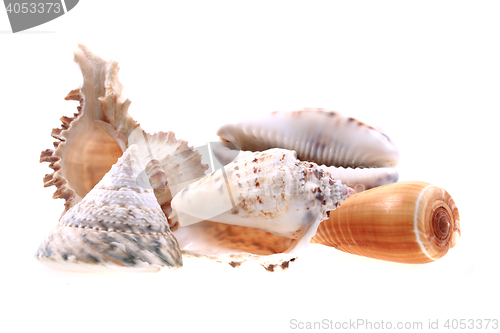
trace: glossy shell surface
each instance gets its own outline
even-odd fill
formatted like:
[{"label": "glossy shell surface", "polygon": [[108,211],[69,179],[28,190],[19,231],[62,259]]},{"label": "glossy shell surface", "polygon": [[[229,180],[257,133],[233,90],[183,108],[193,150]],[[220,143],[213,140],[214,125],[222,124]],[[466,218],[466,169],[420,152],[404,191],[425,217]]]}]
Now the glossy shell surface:
[{"label": "glossy shell surface", "polygon": [[[298,159],[316,163],[322,167],[327,167],[333,177],[354,188],[358,185],[361,190],[397,181],[398,173],[394,168],[399,160],[399,154],[392,140],[382,131],[350,117],[345,116],[337,112],[320,109],[306,109],[301,111],[289,112],[274,112],[264,118],[225,125],[218,130],[217,134],[223,141],[230,142],[243,151],[260,151],[272,148],[282,148],[296,151]],[[223,158],[223,163],[228,163],[227,158]],[[377,168],[375,172],[372,168]]]},{"label": "glossy shell surface", "polygon": [[437,186],[422,182],[400,182],[383,186],[355,194],[346,200],[340,208],[330,213],[329,219],[322,222],[312,242],[330,246],[345,252],[372,258],[395,262],[416,264],[432,262],[444,256],[457,242],[460,236],[460,220],[458,210],[451,196],[443,189]]}]

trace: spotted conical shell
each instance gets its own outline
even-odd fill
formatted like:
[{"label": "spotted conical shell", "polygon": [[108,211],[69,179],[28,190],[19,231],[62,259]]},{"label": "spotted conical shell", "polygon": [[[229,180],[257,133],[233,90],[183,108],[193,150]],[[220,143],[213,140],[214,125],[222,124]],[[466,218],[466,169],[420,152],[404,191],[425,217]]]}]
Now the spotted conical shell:
[{"label": "spotted conical shell", "polygon": [[143,188],[137,184],[137,177],[143,170],[137,146],[131,145],[102,179],[82,200],[63,215],[58,224],[43,241],[36,254],[36,258],[48,265],[57,268],[71,270],[80,270],[133,269],[143,271],[157,271],[162,267],[177,268],[182,266],[182,257],[176,240],[169,229],[168,222],[151,188]]}]

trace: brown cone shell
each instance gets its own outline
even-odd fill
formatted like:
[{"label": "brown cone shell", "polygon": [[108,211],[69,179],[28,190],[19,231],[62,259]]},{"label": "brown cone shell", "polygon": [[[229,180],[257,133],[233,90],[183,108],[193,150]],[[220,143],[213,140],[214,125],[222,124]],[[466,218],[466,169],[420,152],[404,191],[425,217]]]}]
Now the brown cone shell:
[{"label": "brown cone shell", "polygon": [[362,256],[394,262],[418,264],[431,262],[444,256],[456,243],[460,235],[460,224],[458,210],[451,196],[442,188],[423,182],[411,181],[413,182],[402,182],[386,185],[355,194],[349,198],[338,208],[330,213],[330,217],[321,223],[312,242],[331,246],[342,251]]}]

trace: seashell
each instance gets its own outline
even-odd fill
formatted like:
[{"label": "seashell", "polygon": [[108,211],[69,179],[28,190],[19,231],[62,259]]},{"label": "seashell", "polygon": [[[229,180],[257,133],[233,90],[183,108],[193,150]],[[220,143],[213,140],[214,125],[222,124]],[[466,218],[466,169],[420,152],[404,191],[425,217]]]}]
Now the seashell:
[{"label": "seashell", "polygon": [[282,149],[271,149],[244,157],[189,185],[176,195],[172,201],[173,213],[168,217],[182,226],[173,233],[177,239],[184,254],[193,256],[210,258],[236,266],[246,260],[258,262],[269,270],[286,269],[289,261],[294,260],[300,250],[306,248],[321,221],[327,218],[329,211],[334,209],[354,191],[350,188],[333,179],[329,173],[318,168],[316,164],[297,160],[295,151]]},{"label": "seashell", "polygon": [[135,145],[131,145],[96,186],[77,204],[72,207],[63,215],[58,224],[49,234],[41,244],[35,256],[43,263],[54,268],[82,271],[89,270],[120,270],[157,271],[162,267],[177,268],[182,266],[182,256],[176,240],[169,229],[168,222],[155,197],[152,189],[145,189],[136,183],[137,175],[143,170],[139,156],[139,148]]},{"label": "seashell", "polygon": [[[392,140],[382,131],[359,121],[353,118],[344,116],[336,112],[319,109],[306,109],[301,111],[291,112],[273,112],[268,116],[260,119],[222,126],[217,133],[221,140],[229,142],[237,146],[244,151],[260,151],[272,148],[280,148],[296,150],[298,159],[316,163],[332,174],[333,178],[341,180],[345,184],[359,191],[381,185],[397,181],[398,173],[394,168],[399,160],[399,154]],[[223,164],[227,163],[234,154],[230,154],[222,148],[223,152],[216,152]]]},{"label": "seashell", "polygon": [[[201,154],[188,145],[186,141],[182,140],[177,140],[173,132],[160,132],[152,135],[136,129],[129,135],[129,142],[137,145],[140,152],[142,165],[146,166],[142,175],[145,176],[141,184],[145,187],[151,186],[154,190],[154,193],[166,217],[171,213],[170,202],[175,195],[188,184],[204,176],[208,165],[201,164]],[[171,231],[178,229],[178,225],[169,221]]]},{"label": "seashell", "polygon": [[386,185],[355,194],[343,203],[341,207],[331,213],[329,219],[324,221],[319,227],[316,235],[311,242],[331,246],[345,252],[372,258],[402,263],[410,263],[415,264],[432,262],[444,256],[457,242],[461,234],[458,210],[451,196],[442,188],[423,182],[402,182]]},{"label": "seashell", "polygon": [[[55,150],[47,149],[41,153],[40,162],[49,162],[54,172],[44,176],[44,187],[57,186],[53,198],[62,198],[66,200],[64,213],[85,197],[130,145],[136,144],[140,150],[144,165],[150,164],[147,170],[155,170],[156,180],[151,182],[156,184],[155,192],[164,211],[168,214],[172,195],[165,185],[167,181],[176,182],[178,178],[194,180],[203,176],[207,166],[202,165],[200,154],[189,147],[185,141],[175,139],[174,133],[170,132],[151,135],[143,131],[139,125],[127,112],[131,102],[120,94],[123,87],[118,80],[118,63],[114,61],[107,62],[94,55],[85,45],[80,45],[75,54],[75,61],[80,67],[83,77],[83,84],[81,88],[73,90],[67,95],[66,100],[76,100],[80,102],[74,117],[61,117],[62,124],[60,128],[53,129],[52,136],[57,140],[54,144]],[[164,175],[160,177],[162,170]]]}]

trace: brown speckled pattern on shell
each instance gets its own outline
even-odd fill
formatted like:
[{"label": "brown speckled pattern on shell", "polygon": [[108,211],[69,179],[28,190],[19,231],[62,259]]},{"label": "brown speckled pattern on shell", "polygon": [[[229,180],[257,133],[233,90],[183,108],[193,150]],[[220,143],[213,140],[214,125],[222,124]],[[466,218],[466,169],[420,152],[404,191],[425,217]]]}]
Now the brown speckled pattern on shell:
[{"label": "brown speckled pattern on shell", "polygon": [[295,152],[283,149],[270,149],[238,160],[188,186],[172,200],[174,212],[169,219],[178,220],[182,227],[203,220],[208,220],[257,228],[290,238],[299,238],[307,229],[309,224],[319,219],[325,219],[327,211],[334,209],[353,191],[332,178],[329,173],[319,169],[315,163],[298,161]]},{"label": "brown speckled pattern on shell", "polygon": [[301,111],[289,112],[273,112],[267,117],[261,119],[223,126],[218,130],[217,134],[221,139],[235,144],[243,150],[256,151],[261,151],[272,148],[281,148],[295,150],[299,160],[312,162],[322,165],[341,167],[393,167],[398,163],[399,155],[392,141],[385,133],[351,117],[347,117],[342,114],[321,109],[306,109]]},{"label": "brown speckled pattern on shell", "polygon": [[337,112],[320,109],[305,109],[300,111],[290,112],[273,112],[269,115],[260,119],[244,121],[239,123],[225,125],[220,128],[217,133],[221,141],[230,143],[242,150],[239,155],[231,148],[227,148],[222,145],[215,147],[214,153],[222,164],[226,164],[233,160],[244,156],[250,151],[254,152],[274,148],[290,149],[296,151],[299,160],[317,163],[319,167],[329,172],[337,179],[359,191],[397,181],[398,173],[394,168],[399,160],[399,154],[391,139],[383,132],[354,118],[345,116]]},{"label": "brown speckled pattern on shell", "polygon": [[[172,221],[178,221],[181,227],[174,233],[184,254],[205,257],[233,264],[244,261],[254,261],[266,267],[282,267],[283,263],[295,258],[300,251],[305,248],[316,231],[318,224],[328,217],[328,212],[334,209],[354,191],[333,178],[329,174],[310,162],[302,162],[297,159],[295,152],[283,149],[271,149],[244,157],[186,187],[172,201],[173,213],[169,216]],[[271,240],[272,248],[262,243],[264,239]],[[256,236],[263,238],[255,243]],[[247,233],[236,234],[243,231]]]}]

